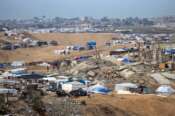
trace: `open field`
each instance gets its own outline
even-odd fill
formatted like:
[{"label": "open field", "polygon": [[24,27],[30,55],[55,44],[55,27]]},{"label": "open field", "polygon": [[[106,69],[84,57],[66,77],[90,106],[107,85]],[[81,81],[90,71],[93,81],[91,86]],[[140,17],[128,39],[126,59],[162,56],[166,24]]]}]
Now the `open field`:
[{"label": "open field", "polygon": [[[82,100],[86,102],[86,104],[84,108],[84,116],[174,116],[175,112],[174,110],[175,106],[175,96],[164,97],[160,97],[155,95],[118,95],[114,93],[110,95],[101,95],[95,94],[90,97],[86,97],[76,98],[76,100],[82,101]],[[59,104],[59,98],[55,96],[45,96],[43,99],[44,103],[53,103],[57,104],[57,101]]]},{"label": "open field", "polygon": [[175,112],[174,110],[175,106],[175,98],[174,96],[165,98],[154,96],[156,95],[113,95],[109,96],[97,95],[92,98],[88,99],[87,102],[86,112],[87,116],[174,116]]},{"label": "open field", "polygon": [[106,41],[110,40],[113,37],[118,37],[118,35],[117,34],[109,33],[46,33],[42,34],[33,34],[33,37],[36,37],[37,39],[44,40],[55,40],[59,42],[63,45],[71,45],[76,44],[85,45],[88,40],[94,40],[96,41],[98,46],[104,45]]},{"label": "open field", "polygon": [[[27,62],[40,61],[45,61],[56,60],[62,58],[66,57],[65,56],[59,56],[54,54],[54,50],[63,49],[65,46],[70,45],[77,45],[75,44],[81,45],[85,45],[88,40],[95,40],[97,43],[97,47],[101,49],[104,48],[105,42],[109,40],[113,37],[118,37],[118,35],[110,33],[99,33],[95,34],[79,33],[75,34],[69,33],[48,33],[44,34],[33,34],[33,37],[40,40],[47,40],[45,41],[51,40],[55,40],[59,42],[61,44],[57,46],[42,47],[18,49],[13,51],[8,51],[0,50],[0,62],[11,62],[15,60],[22,60]],[[83,51],[81,52],[74,52],[68,56],[67,57],[70,57],[82,55],[87,55],[87,53],[95,52],[93,51]],[[2,35],[1,38],[3,38]]]}]

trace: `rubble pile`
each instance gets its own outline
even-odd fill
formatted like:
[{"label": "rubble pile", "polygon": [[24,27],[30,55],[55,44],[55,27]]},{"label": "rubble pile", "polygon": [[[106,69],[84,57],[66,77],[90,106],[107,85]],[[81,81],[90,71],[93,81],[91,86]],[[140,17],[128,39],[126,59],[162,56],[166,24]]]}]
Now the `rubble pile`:
[{"label": "rubble pile", "polygon": [[111,67],[105,67],[101,68],[97,75],[97,79],[99,76],[99,78],[109,80],[116,80],[118,78],[122,78],[119,73],[116,69],[117,68]]}]

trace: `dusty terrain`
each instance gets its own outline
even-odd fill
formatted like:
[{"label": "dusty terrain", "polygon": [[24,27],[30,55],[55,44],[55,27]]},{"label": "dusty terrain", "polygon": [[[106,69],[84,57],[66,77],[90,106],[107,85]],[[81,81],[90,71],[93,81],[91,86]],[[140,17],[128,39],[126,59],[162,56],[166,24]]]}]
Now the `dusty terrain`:
[{"label": "dusty terrain", "polygon": [[87,104],[86,111],[87,116],[174,116],[175,112],[174,110],[175,106],[175,98],[174,96],[165,98],[156,96],[154,95],[113,95],[105,96],[101,95],[97,95],[87,100]]},{"label": "dusty terrain", "polygon": [[[175,112],[174,110],[175,106],[175,96],[164,97],[160,97],[155,95],[118,95],[114,94],[108,95],[99,95],[95,94],[90,97],[85,97],[77,98],[74,100],[84,101],[87,103],[86,104],[83,111],[84,116],[174,116]],[[46,104],[49,103],[59,104],[59,102],[61,98],[59,98],[55,96],[47,96],[43,98],[43,100]]]},{"label": "dusty terrain", "polygon": [[[51,40],[55,40],[59,42],[61,44],[57,46],[50,46],[31,48],[25,48],[19,49],[12,51],[8,51],[0,50],[0,62],[11,62],[17,60],[22,60],[27,62],[40,61],[45,61],[56,60],[62,58],[63,58],[66,56],[61,56],[59,56],[54,54],[54,50],[63,49],[65,46],[70,45],[85,45],[88,40],[96,40],[98,48],[102,49],[103,47],[104,49],[105,42],[109,40],[113,37],[118,37],[118,35],[110,33],[92,34],[83,33],[79,34],[65,33],[48,33],[44,34],[32,34],[33,38],[41,40],[47,40],[45,41]],[[81,55],[88,55],[86,54],[94,52],[92,51],[84,51],[82,52],[75,52],[68,56],[67,55],[66,57],[78,56]],[[4,40],[5,37],[1,34],[0,39],[0,40]]]},{"label": "dusty terrain", "polygon": [[[117,95],[114,93],[110,95],[93,95],[90,97],[84,97],[76,98],[76,100],[85,101],[86,103],[85,107],[82,108],[84,108],[83,113],[85,116],[174,116],[175,112],[175,96],[163,97],[159,97],[155,95]],[[68,56],[59,56],[54,54],[54,50],[59,49],[63,49],[66,45],[77,44],[85,45],[87,41],[92,39],[97,41],[98,48],[101,52],[111,50],[109,49],[114,49],[121,46],[117,46],[114,48],[105,48],[104,46],[105,42],[109,40],[113,37],[117,37],[117,35],[108,33],[100,34],[65,34],[53,33],[51,34],[33,34],[34,38],[42,40],[55,40],[61,43],[59,44],[61,45],[46,47],[48,46],[43,47],[18,49],[13,51],[4,51],[0,50],[0,62],[10,62],[16,60],[23,60],[27,62],[38,61],[46,61],[60,59],[66,57],[72,57],[82,55],[92,54],[95,52],[93,51],[74,52]],[[44,96],[42,100],[45,104],[49,104],[54,105],[54,104],[59,105],[60,100],[63,100],[55,95],[52,96],[48,95]],[[17,111],[21,112],[27,108],[26,112],[28,112],[27,110],[29,109],[27,104],[22,101],[18,101],[20,102],[15,103],[14,108]],[[38,67],[30,67],[29,70],[34,69],[34,68],[39,71],[43,71]],[[60,106],[56,107],[55,111],[59,111]],[[4,38],[3,35],[0,35],[0,38]],[[15,105],[20,106],[16,109]]]},{"label": "dusty terrain", "polygon": [[101,46],[105,44],[105,42],[109,40],[113,37],[118,37],[118,35],[117,34],[109,33],[46,33],[42,34],[33,34],[33,37],[35,37],[39,39],[40,40],[54,40],[59,42],[63,45],[73,45],[75,44],[80,45],[78,44],[82,45],[85,45],[88,40],[94,40],[96,41],[98,46]]}]

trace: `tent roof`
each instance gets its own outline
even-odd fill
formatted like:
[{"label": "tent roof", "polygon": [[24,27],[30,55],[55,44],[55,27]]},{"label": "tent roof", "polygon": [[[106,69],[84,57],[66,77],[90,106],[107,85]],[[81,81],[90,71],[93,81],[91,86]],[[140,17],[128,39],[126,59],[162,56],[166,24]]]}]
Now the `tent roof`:
[{"label": "tent roof", "polygon": [[136,84],[132,83],[119,83],[121,84],[116,84],[116,86],[124,87],[137,88],[138,86]]},{"label": "tent roof", "polygon": [[174,93],[175,93],[175,88],[174,90],[171,86],[167,85],[161,85],[161,86],[157,88],[156,92],[159,93],[171,93],[169,94]]},{"label": "tent roof", "polygon": [[88,91],[93,93],[106,94],[111,91],[106,87],[98,84],[93,86],[92,86],[88,88]]}]

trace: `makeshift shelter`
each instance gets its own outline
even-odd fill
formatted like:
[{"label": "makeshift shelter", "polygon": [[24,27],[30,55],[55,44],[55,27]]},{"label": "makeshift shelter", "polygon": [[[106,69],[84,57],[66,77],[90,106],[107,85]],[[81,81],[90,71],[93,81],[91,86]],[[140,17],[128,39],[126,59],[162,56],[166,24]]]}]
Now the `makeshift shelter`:
[{"label": "makeshift shelter", "polygon": [[85,47],[80,45],[75,45],[73,49],[74,50],[78,51],[85,50]]},{"label": "makeshift shelter", "polygon": [[74,90],[77,90],[81,88],[85,88],[87,86],[82,83],[77,81],[72,81],[74,82],[69,82],[62,84],[62,90],[64,90],[66,92],[70,92]]},{"label": "makeshift shelter", "polygon": [[41,80],[43,80],[51,82],[49,81],[54,82],[56,81],[56,78],[54,77],[46,77]]},{"label": "makeshift shelter", "polygon": [[131,94],[130,90],[132,89],[136,89],[139,87],[135,84],[131,83],[123,83],[119,84],[116,84],[115,87],[115,91],[119,94]]},{"label": "makeshift shelter", "polygon": [[1,64],[0,62],[0,68],[4,68],[5,66],[5,64]]},{"label": "makeshift shelter", "polygon": [[118,58],[117,60],[125,64],[130,64],[131,62],[128,57],[124,56],[126,57]]},{"label": "makeshift shelter", "polygon": [[19,81],[6,79],[1,79],[0,77],[0,84],[19,84]]},{"label": "makeshift shelter", "polygon": [[15,89],[10,89],[4,88],[0,88],[0,94],[8,94],[6,93],[11,94],[17,94],[17,90]]},{"label": "makeshift shelter", "polygon": [[119,55],[125,53],[129,52],[128,51],[128,49],[126,48],[120,48],[112,51],[110,51],[110,55]]},{"label": "makeshift shelter", "polygon": [[88,88],[88,92],[91,93],[103,94],[107,94],[111,91],[106,87],[98,84],[93,86],[92,86]]},{"label": "makeshift shelter", "polygon": [[42,63],[37,65],[45,67],[50,67],[51,65],[45,62]]},{"label": "makeshift shelter", "polygon": [[44,75],[36,73],[28,73],[24,74],[18,75],[15,77],[20,78],[30,80],[36,80],[41,79],[45,76]]},{"label": "makeshift shelter", "polygon": [[87,80],[79,80],[79,82],[85,84],[83,85],[87,85],[92,81]]},{"label": "makeshift shelter", "polygon": [[81,57],[76,57],[73,59],[79,62],[85,61],[89,59],[91,56],[79,56]]},{"label": "makeshift shelter", "polygon": [[24,38],[22,41],[25,43],[29,43],[33,40],[30,38]]},{"label": "makeshift shelter", "polygon": [[[54,81],[50,81],[48,88],[49,91],[55,91],[61,89],[62,89],[62,84],[67,83],[65,82],[69,82],[69,79],[63,76],[62,77],[62,78],[57,79]],[[49,78],[48,76],[47,78]],[[54,80],[54,79],[53,78],[53,80]]]},{"label": "makeshift shelter", "polygon": [[88,49],[94,49],[96,46],[96,42],[97,41],[91,40],[87,42],[87,45]]},{"label": "makeshift shelter", "polygon": [[175,48],[168,48],[163,51],[165,55],[170,55],[175,54]]},{"label": "makeshift shelter", "polygon": [[9,71],[3,73],[2,76],[5,77],[16,77],[20,75],[26,74],[26,68],[15,68],[17,69],[13,69]]},{"label": "makeshift shelter", "polygon": [[159,86],[156,90],[156,93],[162,95],[170,95],[174,93],[175,93],[175,88],[174,90],[171,86],[167,85],[163,85]]},{"label": "makeshift shelter", "polygon": [[19,67],[24,66],[25,62],[23,61],[15,61],[11,63],[11,66],[14,67]]},{"label": "makeshift shelter", "polygon": [[122,60],[123,63],[126,64],[130,64],[131,62],[128,57],[124,57]]}]

